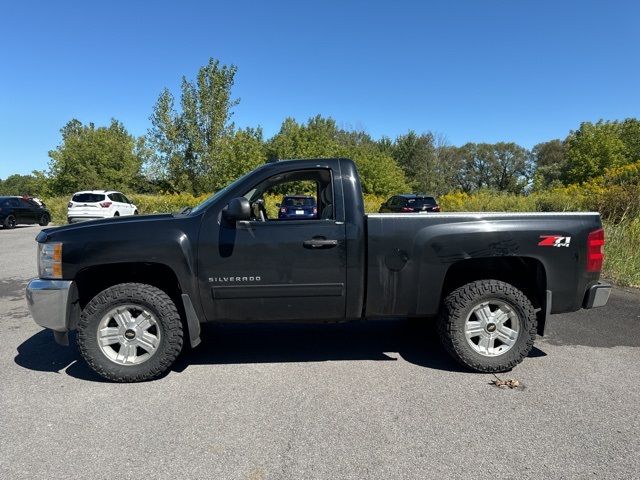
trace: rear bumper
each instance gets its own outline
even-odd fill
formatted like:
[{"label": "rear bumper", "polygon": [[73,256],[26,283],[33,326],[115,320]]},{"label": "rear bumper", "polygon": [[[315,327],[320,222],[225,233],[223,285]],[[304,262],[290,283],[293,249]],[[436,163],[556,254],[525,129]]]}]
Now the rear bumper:
[{"label": "rear bumper", "polygon": [[583,303],[583,308],[588,309],[600,307],[606,305],[608,301],[611,290],[611,285],[605,283],[599,282],[589,288],[585,294],[585,297]]},{"label": "rear bumper", "polygon": [[87,221],[102,219],[103,219],[108,217],[100,216],[78,216],[76,217],[67,217],[68,223],[77,223]]},{"label": "rear bumper", "polygon": [[76,328],[79,313],[78,296],[76,285],[73,281],[59,280],[45,280],[37,278],[31,280],[26,288],[26,299],[32,317],[36,324],[60,333],[64,333]]}]

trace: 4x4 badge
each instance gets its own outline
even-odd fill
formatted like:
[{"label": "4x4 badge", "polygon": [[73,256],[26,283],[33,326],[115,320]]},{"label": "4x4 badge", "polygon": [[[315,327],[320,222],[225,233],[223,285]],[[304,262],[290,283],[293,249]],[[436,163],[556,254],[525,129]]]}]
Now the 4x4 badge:
[{"label": "4x4 badge", "polygon": [[568,236],[546,235],[541,235],[539,240],[538,246],[555,247],[569,247],[571,239],[572,238]]}]

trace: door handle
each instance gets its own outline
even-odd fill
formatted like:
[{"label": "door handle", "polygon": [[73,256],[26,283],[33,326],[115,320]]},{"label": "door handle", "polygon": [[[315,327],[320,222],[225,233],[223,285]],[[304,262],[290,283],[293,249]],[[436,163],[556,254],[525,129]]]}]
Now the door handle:
[{"label": "door handle", "polygon": [[338,245],[338,240],[328,239],[312,238],[314,239],[307,240],[302,243],[305,248],[318,249],[323,249],[332,248]]}]

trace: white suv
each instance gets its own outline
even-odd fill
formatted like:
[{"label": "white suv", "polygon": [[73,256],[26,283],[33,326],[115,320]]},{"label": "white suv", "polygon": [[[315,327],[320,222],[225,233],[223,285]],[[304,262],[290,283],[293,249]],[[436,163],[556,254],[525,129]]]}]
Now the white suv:
[{"label": "white suv", "polygon": [[87,220],[91,220],[121,216],[134,215],[138,214],[137,207],[122,193],[116,191],[95,190],[91,191],[84,191],[75,193],[68,205],[68,211],[67,215],[68,223],[74,223]]}]

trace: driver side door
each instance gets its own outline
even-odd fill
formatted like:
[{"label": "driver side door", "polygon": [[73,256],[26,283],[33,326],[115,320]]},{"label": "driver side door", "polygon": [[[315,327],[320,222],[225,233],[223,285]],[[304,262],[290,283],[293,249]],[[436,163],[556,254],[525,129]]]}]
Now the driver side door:
[{"label": "driver side door", "polygon": [[[262,221],[257,219],[228,223],[222,222],[218,234],[218,243],[214,245],[213,239],[201,243],[199,268],[206,277],[206,291],[200,291],[207,319],[219,321],[276,321],[339,320],[345,316],[346,280],[346,233],[344,220],[331,213],[331,218],[321,218],[309,220],[278,220],[272,211],[269,219]],[[200,236],[207,235],[207,228],[203,227]]]}]

